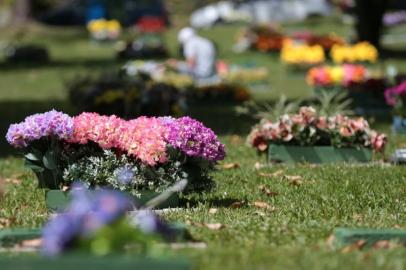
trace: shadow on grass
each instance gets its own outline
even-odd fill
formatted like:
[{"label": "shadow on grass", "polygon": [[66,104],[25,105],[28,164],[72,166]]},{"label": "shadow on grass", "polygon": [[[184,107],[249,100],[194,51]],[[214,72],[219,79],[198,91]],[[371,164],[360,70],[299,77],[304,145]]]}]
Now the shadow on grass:
[{"label": "shadow on grass", "polygon": [[62,60],[54,61],[52,60],[48,62],[40,62],[36,63],[32,62],[24,62],[26,63],[20,62],[15,63],[5,62],[0,62],[0,70],[8,71],[19,70],[24,70],[32,68],[38,69],[61,68],[73,68],[77,67],[96,68],[101,69],[99,68],[104,68],[108,67],[110,69],[113,67],[119,67],[123,65],[126,61],[121,61],[113,57],[112,58],[98,59],[69,60]]},{"label": "shadow on grass", "polygon": [[386,59],[389,58],[406,59],[406,49],[393,49],[383,48],[380,53],[381,53],[382,58]]},{"label": "shadow on grass", "polygon": [[[180,200],[180,206],[185,207],[197,207],[200,203],[204,202],[206,204],[210,207],[215,208],[226,208],[230,207],[235,203],[239,203],[244,201],[245,200],[234,198],[218,198],[204,199],[188,198],[184,198]],[[238,207],[242,208],[246,207],[248,206],[244,203]]]}]

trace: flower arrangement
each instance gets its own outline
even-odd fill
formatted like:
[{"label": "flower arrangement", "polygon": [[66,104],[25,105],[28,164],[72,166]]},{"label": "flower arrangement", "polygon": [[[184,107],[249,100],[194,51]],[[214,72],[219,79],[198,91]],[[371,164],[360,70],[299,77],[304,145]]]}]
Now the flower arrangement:
[{"label": "flower arrangement", "polygon": [[323,48],[319,45],[310,46],[305,44],[298,44],[289,39],[284,41],[283,46],[281,53],[281,59],[284,63],[292,65],[312,65],[319,64],[325,61],[325,54]]},{"label": "flower arrangement", "polygon": [[313,107],[301,107],[298,113],[289,115],[287,114],[283,115],[275,122],[263,118],[258,125],[254,126],[248,137],[248,143],[260,152],[267,150],[269,143],[286,145],[307,146],[333,146],[339,148],[345,147],[348,148],[360,148],[362,147],[371,148],[377,151],[382,151],[387,141],[386,136],[375,131],[370,128],[368,122],[362,118],[351,119],[342,115],[337,115],[329,117],[319,115]]},{"label": "flower arrangement", "polygon": [[[44,255],[50,257],[60,256],[66,253],[79,251],[97,256],[104,256],[118,254],[123,254],[123,252],[131,252],[132,255],[148,255],[150,247],[155,243],[166,242],[172,241],[176,236],[176,231],[168,224],[149,211],[143,210],[130,218],[126,218],[126,212],[134,209],[134,204],[132,200],[123,193],[116,191],[104,189],[90,194],[82,184],[75,184],[71,192],[72,200],[66,211],[48,222],[43,229],[42,242],[41,250]],[[128,249],[131,244],[131,250]]]},{"label": "flower arrangement", "polygon": [[334,45],[341,45],[345,44],[345,41],[340,37],[336,35],[330,34],[332,35],[315,35],[311,34],[306,40],[306,43],[310,46],[318,45],[322,46],[325,51],[330,51]]},{"label": "flower arrangement", "polygon": [[161,36],[149,34],[150,35],[143,35],[137,38],[131,42],[121,42],[117,47],[117,55],[119,59],[143,59],[160,58],[164,58],[168,57],[168,52],[163,40]]},{"label": "flower arrangement", "polygon": [[400,11],[398,11],[388,12],[384,14],[383,21],[384,25],[388,27],[395,26],[406,22],[406,11],[402,10]]},{"label": "flower arrangement", "polygon": [[187,108],[185,96],[179,89],[171,84],[155,81],[147,75],[137,74],[139,75],[131,77],[123,76],[117,72],[111,73],[103,73],[97,76],[87,75],[77,77],[68,82],[66,86],[69,92],[69,98],[78,111],[91,111],[106,115],[116,115],[126,118],[133,118],[141,115],[150,116],[164,116],[166,115],[179,116],[183,115]]},{"label": "flower arrangement", "polygon": [[229,65],[223,61],[218,61],[217,66],[217,73],[222,80],[223,81],[231,83],[252,84],[257,83],[266,82],[269,78],[269,73],[267,68],[261,67],[253,67],[247,68],[239,66],[233,65]]},{"label": "flower arrangement", "polygon": [[219,72],[219,76],[213,79],[198,81],[194,80],[190,75],[180,73],[171,69],[163,64],[159,64],[152,61],[133,61],[124,66],[128,77],[132,78],[144,74],[150,76],[153,81],[169,85],[182,89],[188,98],[188,100],[199,101],[243,102],[251,98],[249,90],[244,85],[244,83],[252,82],[265,79],[268,72],[262,68],[254,69],[233,68],[233,70],[228,70],[228,66],[221,62],[218,63],[217,68]]},{"label": "flower arrangement", "polygon": [[371,44],[367,42],[361,42],[351,46],[347,45],[337,45],[333,46],[330,55],[334,63],[340,64],[345,62],[347,63],[362,62],[366,62],[375,63],[379,57],[377,49]]},{"label": "flower arrangement", "polygon": [[113,186],[121,190],[126,190],[140,197],[140,191],[147,190],[159,192],[168,186],[182,179],[189,180],[189,190],[194,191],[210,187],[212,182],[208,174],[217,161],[224,159],[225,154],[224,145],[220,143],[213,131],[197,121],[188,117],[184,117],[177,119],[169,117],[154,118],[142,117],[127,121],[115,116],[102,116],[96,113],[83,113],[73,118],[60,112],[52,111],[42,114],[37,114],[26,118],[22,123],[11,125],[6,136],[8,142],[25,153],[26,165],[36,173],[42,188],[59,189],[65,186],[69,186],[75,181],[79,180],[83,181],[93,188],[100,186]]},{"label": "flower arrangement", "polygon": [[314,67],[309,70],[307,74],[306,80],[309,85],[314,86],[321,87],[342,86],[347,87],[351,85],[356,84],[363,83],[367,78],[367,71],[365,67],[361,65],[344,64],[339,66],[326,66]]},{"label": "flower arrangement", "polygon": [[251,99],[251,95],[249,91],[246,87],[236,84],[219,83],[221,84],[217,84],[205,86],[201,86],[191,90],[192,97],[199,100],[218,101],[222,103],[226,101],[233,102],[242,102],[247,101]]},{"label": "flower arrangement", "polygon": [[94,39],[99,41],[112,40],[116,40],[119,36],[121,32],[122,28],[120,23],[116,20],[111,20],[99,19],[97,20],[93,20],[88,23],[87,28],[91,35]]},{"label": "flower arrangement", "polygon": [[388,105],[394,108],[395,115],[401,117],[406,117],[406,109],[404,105],[406,101],[406,81],[405,81],[400,84],[394,87],[389,88],[385,90],[384,94],[385,96],[385,100]]}]

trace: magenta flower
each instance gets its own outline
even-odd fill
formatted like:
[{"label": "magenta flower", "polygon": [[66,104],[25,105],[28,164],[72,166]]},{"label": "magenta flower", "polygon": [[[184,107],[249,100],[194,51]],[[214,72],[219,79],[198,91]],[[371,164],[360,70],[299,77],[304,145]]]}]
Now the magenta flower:
[{"label": "magenta flower", "polygon": [[406,95],[406,80],[399,85],[391,88],[386,89],[384,94],[385,98],[387,104],[393,107],[394,106],[396,105],[398,99],[401,98]]},{"label": "magenta flower", "polygon": [[169,144],[173,147],[192,157],[200,157],[213,162],[223,160],[225,156],[225,147],[218,139],[212,130],[206,127],[200,122],[189,117],[183,117],[178,119],[162,118],[161,120],[169,129],[166,139]]}]

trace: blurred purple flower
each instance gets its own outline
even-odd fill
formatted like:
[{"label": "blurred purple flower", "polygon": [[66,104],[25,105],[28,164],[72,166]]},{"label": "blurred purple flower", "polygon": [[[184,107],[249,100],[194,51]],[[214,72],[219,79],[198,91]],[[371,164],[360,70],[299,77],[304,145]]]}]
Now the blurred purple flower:
[{"label": "blurred purple flower", "polygon": [[85,186],[79,184],[75,184],[71,192],[72,198],[72,202],[68,207],[66,212],[49,221],[43,231],[43,240],[42,251],[44,255],[51,256],[58,255],[68,248],[73,244],[74,240],[82,236],[90,236],[103,226],[110,224],[124,216],[126,212],[132,208],[132,203],[131,199],[121,192],[105,190],[96,191],[93,193],[88,191]]},{"label": "blurred purple flower", "polygon": [[170,229],[166,223],[162,221],[159,217],[154,214],[153,212],[145,210],[142,210],[137,213],[135,217],[133,218],[132,223],[139,228],[142,232],[150,234],[154,233],[159,234],[164,236],[167,235],[170,231]]},{"label": "blurred purple flower", "polygon": [[42,234],[43,234],[42,253],[48,256],[54,256],[59,254],[69,247],[77,236],[78,236],[81,230],[82,224],[82,220],[80,217],[76,217],[66,213],[67,214],[62,214],[51,220],[44,228]]},{"label": "blurred purple flower", "polygon": [[398,11],[394,12],[384,13],[383,21],[385,26],[392,26],[400,24],[406,22],[406,11]]},{"label": "blurred purple flower", "polygon": [[126,167],[123,167],[119,169],[117,173],[117,182],[121,185],[128,185],[133,181],[134,177],[134,173],[131,169]]},{"label": "blurred purple flower", "polygon": [[131,199],[123,193],[118,191],[108,190],[101,190],[95,193],[93,208],[92,210],[94,216],[99,220],[100,220],[102,224],[108,224],[114,222],[118,218],[124,215],[125,213],[133,208],[133,203]]}]

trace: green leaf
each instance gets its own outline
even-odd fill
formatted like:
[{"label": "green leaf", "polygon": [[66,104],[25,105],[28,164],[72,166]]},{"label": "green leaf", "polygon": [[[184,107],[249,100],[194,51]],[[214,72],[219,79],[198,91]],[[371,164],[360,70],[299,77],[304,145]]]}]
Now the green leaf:
[{"label": "green leaf", "polygon": [[40,159],[33,153],[29,153],[25,155],[25,158],[32,161],[39,161]]},{"label": "green leaf", "polygon": [[57,165],[55,159],[53,151],[47,151],[44,156],[43,159],[43,163],[46,168],[50,170],[54,170],[57,169]]},{"label": "green leaf", "polygon": [[25,156],[26,159],[33,161],[40,161],[42,160],[42,156],[43,156],[41,152],[41,151],[37,150],[39,149],[32,148],[29,153],[28,152]]},{"label": "green leaf", "polygon": [[44,168],[40,166],[35,164],[32,162],[28,160],[26,160],[25,165],[28,168],[34,171],[35,172],[44,172],[45,170]]}]

